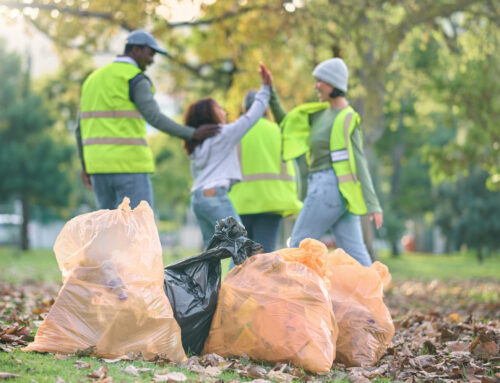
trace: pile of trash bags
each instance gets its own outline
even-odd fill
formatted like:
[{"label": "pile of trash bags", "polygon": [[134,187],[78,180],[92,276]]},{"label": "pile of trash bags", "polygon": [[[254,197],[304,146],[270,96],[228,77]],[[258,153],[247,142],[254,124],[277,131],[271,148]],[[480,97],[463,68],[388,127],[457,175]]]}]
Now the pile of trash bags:
[{"label": "pile of trash bags", "polygon": [[[33,342],[22,350],[69,354],[91,348],[93,355],[109,359],[138,356],[150,361],[158,357],[175,362],[186,361],[186,354],[216,353],[222,356],[248,356],[256,360],[272,362],[290,362],[311,372],[328,372],[335,360],[349,366],[367,366],[375,364],[385,352],[394,334],[392,320],[383,300],[383,290],[390,282],[391,277],[386,266],[378,262],[366,268],[340,249],[329,253],[324,243],[306,238],[298,248],[287,248],[263,255],[262,247],[248,238],[244,228],[232,216],[220,221],[206,251],[163,268],[162,251],[152,210],[145,201],[132,210],[126,197],[117,210],[101,210],[76,217],[67,223],[56,240],[54,249],[62,277],[63,285],[52,308],[40,326]],[[235,266],[221,283],[221,259],[232,257]]]},{"label": "pile of trash bags", "polygon": [[325,245],[313,239],[304,239],[298,248],[283,249],[272,253],[255,255],[229,273],[221,287],[218,305],[212,321],[212,325],[203,352],[219,354],[226,357],[248,355],[254,360],[290,362],[311,372],[328,372],[334,360],[349,366],[373,366],[385,352],[394,334],[394,327],[389,313],[383,302],[383,287],[391,281],[387,268],[378,261],[369,267],[364,267],[339,248],[329,254]]}]

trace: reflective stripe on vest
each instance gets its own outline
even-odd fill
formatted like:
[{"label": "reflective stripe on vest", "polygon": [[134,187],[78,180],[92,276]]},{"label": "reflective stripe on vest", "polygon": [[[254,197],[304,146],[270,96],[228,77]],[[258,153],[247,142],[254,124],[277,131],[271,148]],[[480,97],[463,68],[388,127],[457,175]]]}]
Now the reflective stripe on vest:
[{"label": "reflective stripe on vest", "polygon": [[291,161],[285,162],[281,161],[281,136],[279,128],[276,124],[262,117],[246,134],[237,147],[238,159],[242,174],[242,181],[235,184],[229,192],[229,196],[238,214],[244,215],[248,214],[271,213],[284,215],[295,214],[299,212],[302,204],[298,197],[295,179],[295,169]]},{"label": "reflective stripe on vest", "polygon": [[84,83],[82,89],[80,122],[84,161],[86,169],[89,174],[109,173],[154,173],[154,161],[153,154],[146,141],[146,123],[137,109],[135,103],[130,100],[130,81],[143,72],[136,66],[129,63],[113,62],[93,72]]},{"label": "reflective stripe on vest", "polygon": [[111,144],[116,145],[131,145],[148,146],[147,140],[140,138],[131,138],[109,137],[101,137],[99,138],[90,138],[82,140],[82,145],[107,145]]},{"label": "reflective stripe on vest", "polygon": [[359,123],[359,116],[349,105],[339,113],[335,119],[332,128],[330,138],[330,147],[331,153],[346,153],[343,160],[332,161],[332,166],[337,176],[340,192],[347,202],[347,208],[352,214],[362,215],[367,213],[366,205],[363,197],[361,185],[358,179],[356,165],[350,137],[353,131]]},{"label": "reflective stripe on vest", "polygon": [[126,110],[122,111],[100,111],[82,112],[80,115],[80,119],[101,118],[135,118],[142,119],[142,115],[136,110]]}]

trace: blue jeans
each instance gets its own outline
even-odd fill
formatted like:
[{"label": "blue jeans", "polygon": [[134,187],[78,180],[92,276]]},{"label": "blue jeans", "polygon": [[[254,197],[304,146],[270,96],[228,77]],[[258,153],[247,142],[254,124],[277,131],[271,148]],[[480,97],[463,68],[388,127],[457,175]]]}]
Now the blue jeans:
[{"label": "blue jeans", "polygon": [[237,221],[241,223],[241,219],[236,212],[228,196],[228,190],[224,187],[216,187],[214,196],[205,196],[202,189],[196,190],[191,193],[191,206],[201,230],[205,249],[207,248],[208,244],[214,233],[214,227],[217,221],[230,216],[234,217]]},{"label": "blue jeans", "polygon": [[241,219],[248,233],[248,237],[254,241],[262,245],[265,253],[273,252],[275,249],[279,231],[283,219],[281,215],[277,214],[263,213],[253,214],[241,215]]},{"label": "blue jeans", "polygon": [[302,210],[299,214],[292,232],[290,246],[297,247],[303,239],[308,238],[320,239],[329,229],[333,232],[338,247],[344,250],[363,265],[369,266],[372,262],[363,240],[362,230],[359,216],[354,215],[347,210],[346,203],[339,190],[336,174],[333,169],[329,169],[312,173],[308,176],[308,186],[307,193]]},{"label": "blue jeans", "polygon": [[135,208],[144,199],[150,206],[153,210],[153,193],[152,184],[148,173],[117,173],[115,174],[91,174],[91,181],[95,196],[98,209],[116,209],[125,196],[130,199],[130,207]]}]

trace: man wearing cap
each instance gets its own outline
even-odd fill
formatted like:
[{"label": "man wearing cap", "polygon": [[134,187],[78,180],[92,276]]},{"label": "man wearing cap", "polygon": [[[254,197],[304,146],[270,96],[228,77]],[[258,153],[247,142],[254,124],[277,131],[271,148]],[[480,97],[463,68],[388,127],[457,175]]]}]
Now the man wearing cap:
[{"label": "man wearing cap", "polygon": [[367,266],[371,264],[371,259],[364,243],[359,215],[369,214],[378,229],[382,224],[383,219],[382,210],[373,186],[363,149],[359,115],[349,104],[345,97],[348,87],[348,70],[343,60],[339,58],[334,58],[325,61],[316,66],[312,74],[316,80],[315,85],[320,102],[302,104],[286,114],[281,107],[274,90],[271,95],[270,106],[276,121],[281,124],[283,140],[283,161],[306,156],[308,164],[308,185],[303,207],[294,226],[291,237],[290,246],[297,247],[304,238],[320,239],[329,229],[333,232],[337,245],[362,264]]},{"label": "man wearing cap", "polygon": [[128,35],[123,56],[119,56],[111,63],[94,71],[85,81],[82,88],[79,122],[76,132],[78,151],[82,164],[82,180],[85,186],[94,191],[98,209],[115,209],[124,197],[129,197],[132,209],[143,199],[153,206],[153,191],[149,174],[154,172],[155,167],[153,155],[146,141],[146,121],[154,127],[168,134],[189,140],[200,140],[218,133],[219,127],[215,125],[207,125],[196,129],[178,124],[160,112],[159,106],[154,98],[155,90],[149,78],[143,73],[152,62],[155,53],[166,54],[151,34],[137,29]]}]

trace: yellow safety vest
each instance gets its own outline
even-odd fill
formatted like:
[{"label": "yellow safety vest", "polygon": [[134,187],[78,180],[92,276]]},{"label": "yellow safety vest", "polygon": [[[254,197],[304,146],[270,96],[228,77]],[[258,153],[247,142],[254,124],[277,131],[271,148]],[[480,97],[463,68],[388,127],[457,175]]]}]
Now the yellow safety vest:
[{"label": "yellow safety vest", "polygon": [[140,69],[133,64],[120,62],[113,62],[93,72],[85,81],[82,88],[80,119],[80,125],[83,148],[83,154],[86,171],[90,174],[103,173],[152,173],[155,169],[153,154],[146,141],[146,125],[144,120],[129,96],[129,83],[133,78],[142,73]]},{"label": "yellow safety vest", "polygon": [[284,215],[296,214],[300,211],[302,204],[297,195],[297,185],[295,181],[295,169],[292,161],[282,162],[281,157],[281,137],[278,125],[262,117],[244,136],[238,148],[242,173],[242,181],[234,185],[231,189],[229,196],[238,214],[278,213]]},{"label": "yellow safety vest", "polygon": [[[330,158],[337,177],[340,191],[342,195],[346,200],[348,209],[351,213],[359,215],[367,214],[367,210],[360,183],[357,177],[357,169],[351,139],[352,132],[360,124],[360,115],[349,106],[340,111],[333,123],[330,138]],[[304,104],[294,109],[286,115],[281,124],[283,140],[283,160],[289,160],[310,152],[310,143],[309,139],[310,131],[309,115],[328,108],[329,104],[325,103],[312,103]]]}]

